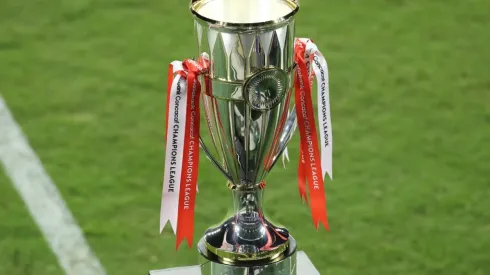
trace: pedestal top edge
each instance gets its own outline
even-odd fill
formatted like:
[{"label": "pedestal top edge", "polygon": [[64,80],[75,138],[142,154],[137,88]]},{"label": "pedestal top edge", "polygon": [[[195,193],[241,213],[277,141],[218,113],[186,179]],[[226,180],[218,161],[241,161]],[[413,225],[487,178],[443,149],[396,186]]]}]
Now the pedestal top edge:
[{"label": "pedestal top edge", "polygon": [[[171,268],[167,269],[157,270],[153,270],[149,272],[149,275],[201,275],[201,270],[199,265],[194,265],[196,266],[191,266]],[[320,275],[319,271],[315,268],[313,264],[306,254],[306,253],[302,251],[297,251],[297,275]]]}]

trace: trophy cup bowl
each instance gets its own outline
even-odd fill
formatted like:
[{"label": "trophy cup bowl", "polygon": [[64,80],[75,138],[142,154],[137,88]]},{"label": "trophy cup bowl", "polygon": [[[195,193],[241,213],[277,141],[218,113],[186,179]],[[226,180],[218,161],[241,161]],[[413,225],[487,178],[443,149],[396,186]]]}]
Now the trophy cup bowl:
[{"label": "trophy cup bowl", "polygon": [[192,0],[190,9],[194,16],[199,56],[206,56],[208,63],[208,73],[200,76],[201,83],[205,83],[201,101],[212,142],[206,145],[201,138],[201,147],[209,159],[215,164],[225,177],[232,192],[234,213],[220,225],[207,230],[197,245],[200,254],[211,263],[211,275],[240,274],[296,274],[296,242],[287,229],[275,226],[264,217],[262,207],[265,178],[282,154],[295,129],[296,117],[295,111],[289,113],[295,66],[293,59],[294,53],[295,25],[294,16],[299,10],[298,2],[287,0]]}]

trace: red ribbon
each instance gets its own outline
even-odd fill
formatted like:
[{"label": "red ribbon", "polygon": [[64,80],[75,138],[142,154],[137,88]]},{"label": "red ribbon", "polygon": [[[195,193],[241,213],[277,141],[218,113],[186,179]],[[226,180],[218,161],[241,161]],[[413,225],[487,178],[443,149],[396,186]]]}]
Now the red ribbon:
[{"label": "red ribbon", "polygon": [[301,200],[308,204],[308,199],[306,191],[306,181],[307,183],[306,174],[306,164],[305,162],[303,153],[302,146],[300,146],[300,155],[298,167],[298,186]]},{"label": "red ribbon", "polygon": [[194,228],[195,202],[197,187],[197,182],[200,150],[199,145],[200,119],[200,108],[199,101],[201,90],[201,85],[196,76],[206,71],[203,67],[195,61],[188,59],[183,62],[184,72],[178,72],[186,74],[187,88],[188,95],[186,105],[186,125],[183,152],[183,158],[178,210],[177,233],[176,248],[177,250],[181,243],[186,238],[189,247],[192,247],[193,242]]},{"label": "red ribbon", "polygon": [[309,71],[307,65],[308,60],[305,60],[305,44],[297,40],[295,47],[295,61],[299,67],[296,70],[295,85],[296,89],[295,93],[296,109],[301,142],[301,147],[300,166],[298,171],[300,195],[306,197],[304,178],[307,178],[310,198],[310,207],[315,228],[318,229],[320,222],[327,230],[329,229],[327,217],[325,192],[319,150],[311,92],[312,88]]}]

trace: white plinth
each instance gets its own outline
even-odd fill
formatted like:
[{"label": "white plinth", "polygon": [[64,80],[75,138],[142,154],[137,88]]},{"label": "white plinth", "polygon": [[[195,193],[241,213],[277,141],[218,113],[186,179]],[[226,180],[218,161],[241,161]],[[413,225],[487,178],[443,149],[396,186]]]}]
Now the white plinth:
[{"label": "white plinth", "polygon": [[[318,271],[307,256],[302,250],[297,253],[297,275],[321,275]],[[150,275],[201,275],[201,271],[199,266],[187,266],[189,267],[169,268],[171,269],[158,270],[150,271]]]}]

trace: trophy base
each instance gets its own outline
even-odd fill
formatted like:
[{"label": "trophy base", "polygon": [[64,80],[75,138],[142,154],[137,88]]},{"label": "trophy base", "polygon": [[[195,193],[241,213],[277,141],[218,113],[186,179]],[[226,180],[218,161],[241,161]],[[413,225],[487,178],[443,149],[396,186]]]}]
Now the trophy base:
[{"label": "trophy base", "polygon": [[201,274],[204,275],[296,275],[296,253],[292,254],[280,261],[273,263],[265,265],[257,266],[236,266],[223,264],[215,262],[210,262],[201,266]]},{"label": "trophy base", "polygon": [[[225,267],[219,264],[211,262],[207,262],[200,265],[173,268],[158,270],[154,270],[149,272],[150,275],[225,275],[248,275],[247,270],[239,267],[236,268],[231,266]],[[257,273],[251,273],[263,275],[265,274],[282,275],[286,274],[309,275],[320,275],[319,271],[314,266],[306,254],[302,251],[298,251],[295,256],[297,257],[296,271],[293,270],[291,273],[283,272],[279,269],[271,270],[272,267],[268,270],[263,267],[255,268],[251,270]],[[276,273],[269,273],[274,272]]]},{"label": "trophy base", "polygon": [[[264,218],[260,218],[258,223],[250,222],[253,226],[246,227],[238,221],[242,218],[232,217],[218,227],[207,230],[205,234],[198,243],[198,249],[201,255],[206,259],[217,264],[225,266],[242,267],[246,268],[251,267],[271,266],[276,263],[282,263],[293,257],[296,251],[296,241],[285,228],[276,227]],[[249,221],[256,220],[251,218]]]}]

